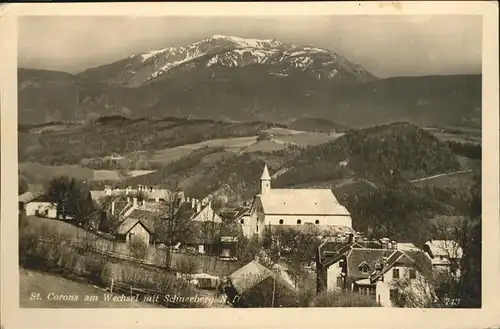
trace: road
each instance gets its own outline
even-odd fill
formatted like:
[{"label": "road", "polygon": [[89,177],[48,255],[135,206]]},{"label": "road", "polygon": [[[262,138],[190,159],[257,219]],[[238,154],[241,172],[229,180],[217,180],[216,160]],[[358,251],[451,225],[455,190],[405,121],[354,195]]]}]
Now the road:
[{"label": "road", "polygon": [[461,170],[463,171],[458,171],[446,173],[435,175],[418,179],[414,180],[411,180],[410,183],[412,183],[419,182],[436,178],[445,176],[449,176],[463,173],[472,172],[472,170]]}]

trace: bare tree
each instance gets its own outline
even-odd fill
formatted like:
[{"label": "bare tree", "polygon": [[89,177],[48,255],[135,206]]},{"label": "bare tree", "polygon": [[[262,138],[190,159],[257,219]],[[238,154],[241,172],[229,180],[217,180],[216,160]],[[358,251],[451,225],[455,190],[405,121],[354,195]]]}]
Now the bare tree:
[{"label": "bare tree", "polygon": [[180,189],[176,188],[170,192],[165,196],[166,202],[159,212],[160,221],[157,221],[155,228],[155,240],[159,242],[164,243],[167,247],[165,266],[169,269],[171,269],[172,263],[172,254],[171,256],[172,246],[176,243],[184,243],[192,233],[192,224],[191,219],[193,212],[189,204],[184,202],[179,196]]}]

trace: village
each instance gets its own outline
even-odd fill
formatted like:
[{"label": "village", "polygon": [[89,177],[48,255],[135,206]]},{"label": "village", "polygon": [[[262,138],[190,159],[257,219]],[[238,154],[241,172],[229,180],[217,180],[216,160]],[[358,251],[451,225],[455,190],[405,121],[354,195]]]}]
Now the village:
[{"label": "village", "polygon": [[[260,179],[260,191],[251,201],[229,207],[210,195],[201,200],[187,196],[179,189],[173,191],[157,186],[107,186],[102,190],[87,190],[83,193],[98,211],[90,212],[85,225],[75,222],[78,229],[82,228],[94,236],[94,248],[106,251],[108,256],[154,267],[161,271],[175,272],[177,278],[187,281],[208,296],[224,297],[223,307],[282,306],[290,306],[282,296],[295,296],[306,276],[317,295],[333,291],[347,292],[371,301],[373,306],[390,307],[401,306],[401,295],[410,306],[421,307],[422,303],[442,301],[446,304],[456,302],[445,299],[447,294],[436,290],[436,279],[443,276],[459,281],[462,249],[455,240],[431,240],[420,246],[407,241],[395,241],[390,237],[366,238],[364,233],[354,230],[349,210],[342,206],[330,189],[276,189],[271,187],[271,176],[265,164]],[[72,222],[72,217],[46,193],[36,193],[28,191],[19,196],[19,210],[21,214],[32,219]],[[249,246],[253,241],[257,247],[251,255],[242,257],[241,245]],[[258,300],[259,290],[271,290],[270,295],[265,293],[264,302]],[[180,259],[185,256],[197,263],[187,267]],[[119,287],[119,281],[112,281],[111,289]]]}]

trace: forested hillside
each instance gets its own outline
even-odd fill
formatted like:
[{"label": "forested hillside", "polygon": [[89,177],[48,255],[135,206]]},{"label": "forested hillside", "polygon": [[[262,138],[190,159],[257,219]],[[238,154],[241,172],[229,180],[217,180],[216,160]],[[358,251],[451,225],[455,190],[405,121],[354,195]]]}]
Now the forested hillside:
[{"label": "forested hillside", "polygon": [[311,183],[334,179],[350,177],[359,177],[382,182],[393,179],[410,180],[435,174],[444,173],[460,169],[460,163],[447,145],[437,140],[434,136],[414,125],[406,123],[395,123],[395,124],[380,126],[358,130],[353,130],[335,141],[307,149],[289,163],[290,170],[277,178],[275,183],[281,186],[292,186],[307,182]]}]

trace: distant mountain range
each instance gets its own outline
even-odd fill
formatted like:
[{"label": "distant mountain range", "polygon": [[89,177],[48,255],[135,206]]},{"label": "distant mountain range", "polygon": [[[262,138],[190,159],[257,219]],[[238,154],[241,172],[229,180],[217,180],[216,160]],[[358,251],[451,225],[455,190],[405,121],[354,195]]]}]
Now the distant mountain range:
[{"label": "distant mountain range", "polygon": [[457,125],[480,126],[481,110],[481,75],[410,77],[379,79],[364,68],[329,50],[310,46],[287,45],[277,40],[246,39],[228,36],[215,35],[184,47],[172,47],[137,54],[116,62],[86,70],[78,74],[19,68],[18,73],[19,101],[19,122],[32,124],[53,121],[84,121],[105,115],[113,115],[161,117],[168,116],[203,118],[231,121],[274,121],[288,123],[301,118],[326,119],[343,126],[358,127],[404,120],[421,125]]}]

